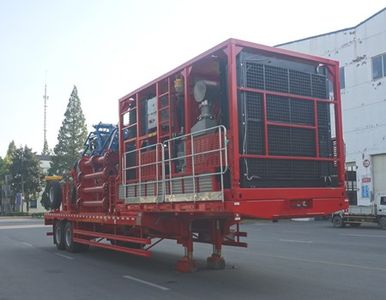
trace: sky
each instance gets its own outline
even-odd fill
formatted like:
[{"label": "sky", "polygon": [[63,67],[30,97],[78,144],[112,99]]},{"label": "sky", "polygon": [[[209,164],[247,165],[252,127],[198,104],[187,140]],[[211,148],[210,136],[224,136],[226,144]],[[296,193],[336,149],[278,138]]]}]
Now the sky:
[{"label": "sky", "polygon": [[352,1],[344,0],[304,1],[212,0],[125,0],[74,0],[58,1],[0,0],[0,156],[4,157],[10,142],[14,140],[17,146],[28,146],[40,154],[43,148],[44,87],[47,83],[48,104],[47,113],[47,139],[49,147],[53,149],[57,142],[57,136],[72,89],[76,85],[88,127],[101,121],[107,123],[118,123],[118,99],[197,55],[231,37],[271,46],[298,39],[354,26],[385,7],[385,0]]}]

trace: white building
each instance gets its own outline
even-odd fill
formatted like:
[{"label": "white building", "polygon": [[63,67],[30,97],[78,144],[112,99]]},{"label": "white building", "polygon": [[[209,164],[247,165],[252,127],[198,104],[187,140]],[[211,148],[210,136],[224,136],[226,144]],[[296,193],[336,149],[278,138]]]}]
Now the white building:
[{"label": "white building", "polygon": [[361,205],[369,205],[376,192],[386,192],[386,7],[380,11],[362,22],[356,26],[283,44],[276,46],[278,47],[330,58],[340,62],[341,70],[340,74],[344,132],[344,137],[346,145],[346,159],[349,176],[354,175],[352,182],[348,182],[348,189],[353,191],[350,196],[352,202]]}]

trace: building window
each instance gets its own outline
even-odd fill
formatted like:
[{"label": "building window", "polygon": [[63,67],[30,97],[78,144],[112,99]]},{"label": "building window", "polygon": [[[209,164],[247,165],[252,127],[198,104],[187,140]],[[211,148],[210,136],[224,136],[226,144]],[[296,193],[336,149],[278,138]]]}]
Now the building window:
[{"label": "building window", "polygon": [[384,54],[383,57],[383,76],[386,76],[386,54]]},{"label": "building window", "polygon": [[31,199],[30,202],[30,208],[37,208],[37,200],[35,199]]},{"label": "building window", "polygon": [[351,205],[357,205],[357,189],[358,191],[357,184],[357,167],[355,162],[347,162],[346,165],[345,184],[346,182],[346,196],[348,197],[350,206]]},{"label": "building window", "polygon": [[340,88],[343,89],[345,88],[345,71],[344,67],[342,67],[339,69],[340,81]]},{"label": "building window", "polygon": [[372,58],[372,79],[375,80],[383,77],[386,76],[386,54],[382,54],[384,55],[379,55]]}]

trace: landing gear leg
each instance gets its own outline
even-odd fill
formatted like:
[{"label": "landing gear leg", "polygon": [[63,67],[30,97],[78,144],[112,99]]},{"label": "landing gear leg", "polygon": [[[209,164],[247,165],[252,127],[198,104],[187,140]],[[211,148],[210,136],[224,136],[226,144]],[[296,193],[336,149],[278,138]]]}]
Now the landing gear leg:
[{"label": "landing gear leg", "polygon": [[212,234],[213,252],[211,256],[207,258],[207,268],[209,269],[213,269],[217,270],[226,268],[225,267],[225,261],[221,254],[222,246],[223,235],[220,226],[220,222],[219,220],[215,220],[214,222],[213,220],[212,230]]},{"label": "landing gear leg", "polygon": [[185,225],[183,229],[184,235],[183,234],[184,237],[181,242],[184,247],[185,253],[184,257],[180,259],[177,263],[176,268],[176,270],[180,272],[185,273],[193,272],[197,270],[197,267],[195,262],[193,258],[193,250],[192,227],[191,223]]}]

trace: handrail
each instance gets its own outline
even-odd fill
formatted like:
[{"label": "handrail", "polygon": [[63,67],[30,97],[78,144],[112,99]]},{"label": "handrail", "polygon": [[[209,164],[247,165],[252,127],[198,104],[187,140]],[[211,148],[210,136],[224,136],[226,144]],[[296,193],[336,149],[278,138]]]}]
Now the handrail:
[{"label": "handrail", "polygon": [[[166,196],[171,196],[175,195],[173,187],[179,180],[183,181],[185,185],[180,187],[184,194],[191,194],[194,202],[198,199],[200,193],[198,183],[200,178],[215,176],[219,176],[219,190],[212,191],[220,193],[219,200],[224,201],[224,175],[228,169],[227,138],[227,130],[222,124],[211,128],[205,129],[195,132],[174,137],[163,142],[150,145],[124,152],[122,159],[122,185],[124,189],[124,200],[137,202],[148,197],[147,202],[166,202]],[[205,136],[207,134],[214,134],[218,135],[218,141],[212,149],[209,143],[207,149],[197,149],[195,143],[197,139]],[[215,162],[216,171],[204,170],[197,170],[196,162],[210,156],[218,161],[218,166]],[[181,161],[182,167],[189,170],[188,174],[185,172],[173,172],[173,166],[177,161]],[[179,153],[173,153],[172,149],[175,143],[181,143],[184,148],[184,156]],[[127,171],[136,171],[135,178],[136,182],[127,182]],[[148,169],[154,168],[155,174],[149,178],[143,177],[144,170]],[[127,157],[134,153],[139,153],[134,157],[135,163],[127,167]],[[156,152],[150,155],[150,159],[143,163],[144,154],[150,150]],[[191,180],[191,185],[186,186],[186,182]],[[150,187],[151,195],[147,192]],[[193,191],[187,192],[187,188]],[[168,166],[168,172],[165,171]]]}]

